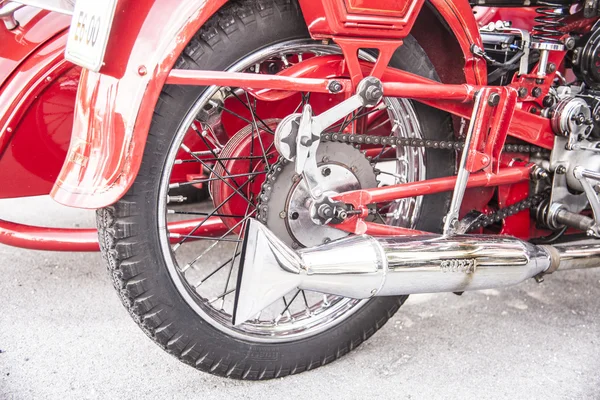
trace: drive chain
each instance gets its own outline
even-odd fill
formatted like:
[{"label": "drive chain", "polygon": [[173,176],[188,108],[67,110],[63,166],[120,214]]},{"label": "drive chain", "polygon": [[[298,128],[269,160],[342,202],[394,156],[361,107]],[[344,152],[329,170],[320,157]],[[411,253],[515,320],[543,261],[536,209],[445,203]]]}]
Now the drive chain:
[{"label": "drive chain", "polygon": [[[441,141],[410,138],[406,138],[390,136],[384,137],[375,135],[353,134],[331,133],[321,133],[321,141],[333,141],[354,144],[378,144],[390,146],[395,146],[418,147],[432,149],[463,150],[464,146],[464,142],[454,141]],[[547,152],[548,150],[534,145],[514,144],[505,144],[503,148],[504,152],[532,153],[543,152]]]},{"label": "drive chain", "polygon": [[526,209],[539,205],[548,195],[547,193],[541,193],[539,194],[533,195],[509,206],[498,210],[492,213],[482,215],[480,218],[469,227],[468,231],[486,227],[502,220]]}]

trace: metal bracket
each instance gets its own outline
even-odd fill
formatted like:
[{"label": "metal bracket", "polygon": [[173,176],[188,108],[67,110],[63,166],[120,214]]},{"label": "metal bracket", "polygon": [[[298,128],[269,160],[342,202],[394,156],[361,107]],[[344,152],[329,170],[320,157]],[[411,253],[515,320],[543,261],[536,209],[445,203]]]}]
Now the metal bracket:
[{"label": "metal bracket", "polygon": [[470,174],[467,168],[467,162],[471,148],[478,118],[477,117],[481,110],[485,106],[485,102],[482,103],[482,91],[478,91],[474,96],[474,105],[466,137],[464,150],[463,150],[460,162],[455,186],[451,202],[450,208],[445,218],[443,232],[444,235],[451,235],[456,233],[460,208],[462,203]]},{"label": "metal bracket", "polygon": [[313,116],[312,108],[308,103],[304,107],[301,114],[293,114],[285,118],[276,129],[275,138],[275,145],[279,153],[289,161],[295,161],[295,172],[303,176],[313,199],[319,199],[323,194],[320,184],[322,177],[317,167],[316,154],[320,141],[321,133],[328,127],[361,107],[373,107],[379,103],[383,97],[383,85],[379,79],[372,77],[365,77],[357,87],[357,93],[349,98],[317,116]]},{"label": "metal bracket", "polygon": [[579,166],[574,168],[573,173],[575,178],[579,180],[583,188],[592,209],[595,223],[586,233],[590,236],[600,237],[600,200],[596,191],[590,182],[590,180],[600,183],[600,174],[586,169]]}]

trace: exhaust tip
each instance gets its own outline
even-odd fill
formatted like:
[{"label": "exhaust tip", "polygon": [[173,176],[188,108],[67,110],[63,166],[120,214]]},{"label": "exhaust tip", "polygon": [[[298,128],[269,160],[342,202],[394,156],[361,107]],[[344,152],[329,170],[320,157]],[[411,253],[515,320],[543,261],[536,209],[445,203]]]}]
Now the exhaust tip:
[{"label": "exhaust tip", "polygon": [[234,326],[239,325],[254,317],[261,311],[300,285],[302,277],[300,273],[302,262],[299,256],[290,248],[258,221],[250,219],[246,224],[240,259],[232,320]]}]

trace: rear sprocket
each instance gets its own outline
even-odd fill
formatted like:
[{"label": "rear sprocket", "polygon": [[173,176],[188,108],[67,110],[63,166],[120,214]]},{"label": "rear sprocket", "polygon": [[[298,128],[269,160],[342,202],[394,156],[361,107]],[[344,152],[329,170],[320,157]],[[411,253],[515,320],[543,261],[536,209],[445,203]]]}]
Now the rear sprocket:
[{"label": "rear sprocket", "polygon": [[[319,223],[311,218],[310,210],[313,205],[313,201],[302,176],[295,173],[293,164],[281,158],[272,168],[263,185],[258,205],[259,214],[258,219],[287,244],[295,248],[309,247],[345,237],[349,233]],[[342,143],[330,142],[322,142],[317,151],[317,166],[322,175],[322,188],[325,194],[335,194],[347,191],[376,187],[378,183],[376,174],[373,167],[362,151],[351,145]]]}]

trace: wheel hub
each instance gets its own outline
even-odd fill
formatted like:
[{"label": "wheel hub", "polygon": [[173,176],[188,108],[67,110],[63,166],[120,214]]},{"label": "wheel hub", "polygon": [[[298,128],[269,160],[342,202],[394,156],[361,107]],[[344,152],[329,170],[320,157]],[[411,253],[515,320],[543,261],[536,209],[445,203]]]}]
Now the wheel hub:
[{"label": "wheel hub", "polygon": [[[295,174],[293,163],[281,159],[274,167],[274,171],[263,185],[259,210],[259,220],[265,224],[281,239],[294,248],[305,247],[310,247],[345,237],[348,233],[324,224],[324,217],[320,211],[326,204],[312,199],[307,186],[302,176]],[[376,187],[377,181],[375,172],[369,161],[362,152],[350,145],[341,143],[325,142],[320,144],[317,152],[318,168],[322,176],[322,184],[324,191],[324,197],[351,190]]]}]

